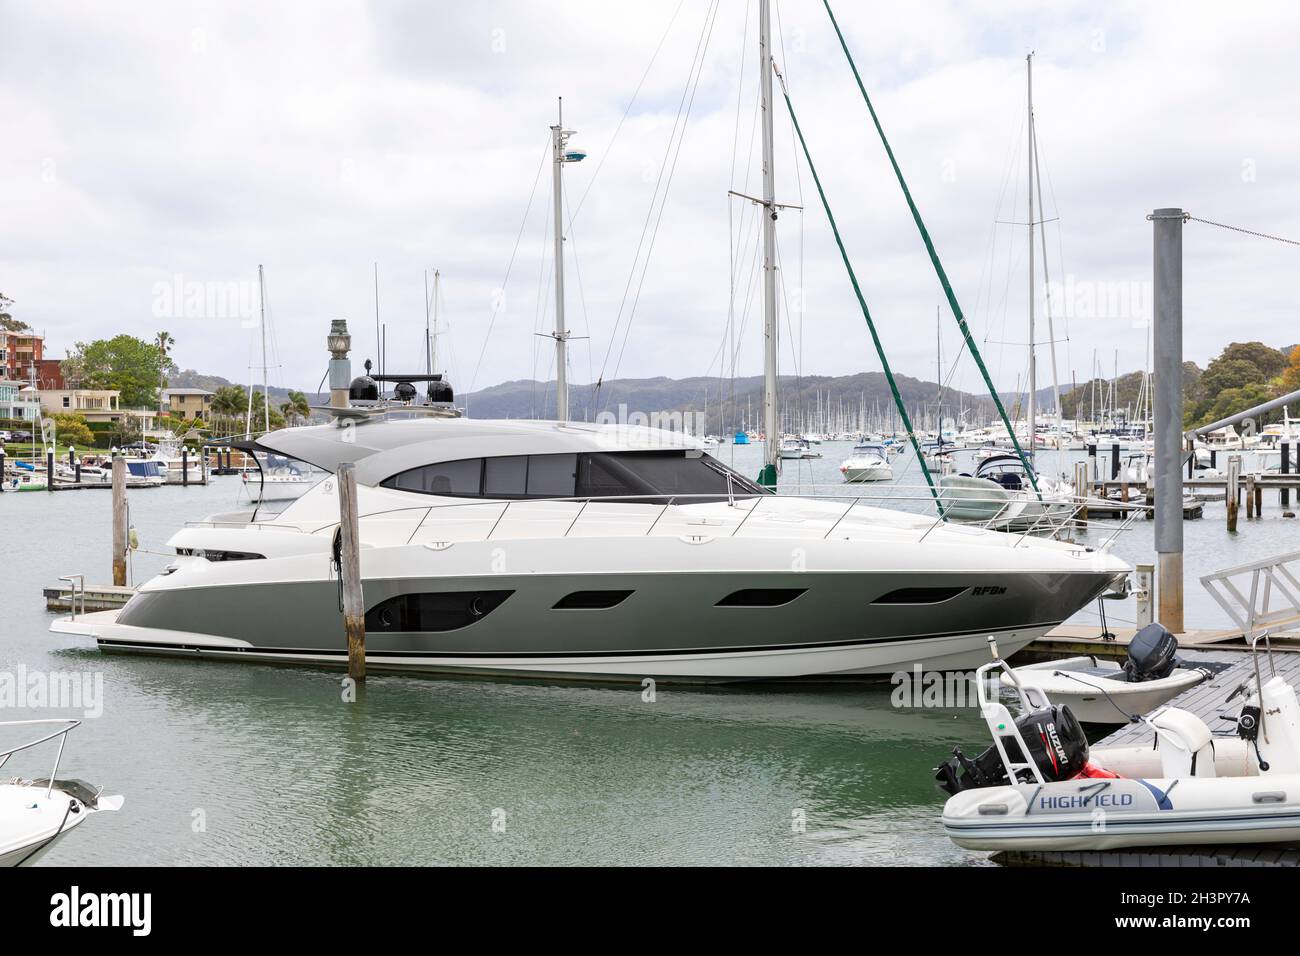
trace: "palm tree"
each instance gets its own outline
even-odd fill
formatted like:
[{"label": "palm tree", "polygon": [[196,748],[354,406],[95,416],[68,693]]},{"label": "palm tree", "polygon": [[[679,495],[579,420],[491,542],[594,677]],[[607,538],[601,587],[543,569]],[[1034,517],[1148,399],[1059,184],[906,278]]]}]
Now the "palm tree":
[{"label": "palm tree", "polygon": [[166,373],[170,349],[177,343],[174,338],[168,331],[161,331],[156,334],[155,344],[160,354],[160,377],[159,400],[159,410],[162,411],[163,395],[167,384]]},{"label": "palm tree", "polygon": [[286,401],[281,408],[294,424],[310,419],[311,409],[307,397],[301,391],[289,390]]},{"label": "palm tree", "polygon": [[236,419],[242,417],[245,406],[245,392],[237,386],[220,386],[215,393],[210,408],[210,413],[213,417],[223,419],[220,428],[213,428],[216,433],[232,433],[237,430],[232,425],[231,419]]}]

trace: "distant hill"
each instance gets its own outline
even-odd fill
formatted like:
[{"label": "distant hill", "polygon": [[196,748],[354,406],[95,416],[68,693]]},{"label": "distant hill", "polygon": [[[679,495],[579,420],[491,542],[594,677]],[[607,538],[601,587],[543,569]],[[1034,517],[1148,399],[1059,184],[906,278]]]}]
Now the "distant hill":
[{"label": "distant hill", "polygon": [[[247,385],[232,382],[220,376],[212,375],[205,375],[191,369],[187,369],[168,376],[168,388],[197,388],[215,392],[222,387],[234,385],[242,389],[247,389]],[[268,390],[274,404],[287,398],[289,389],[270,386]],[[256,388],[260,391],[262,386],[257,383]]]},{"label": "distant hill", "polygon": [[[650,414],[668,412],[707,414],[707,431],[720,433],[740,427],[747,421],[752,429],[761,427],[763,377],[749,376],[725,381],[714,377],[621,379],[604,382],[599,389],[589,384],[570,384],[570,414],[575,420],[594,420],[603,414],[621,420],[634,413]],[[841,414],[854,421],[865,408],[867,419],[888,425],[898,418],[884,373],[870,372],[844,376],[781,376],[778,380],[781,404],[787,427],[800,418],[811,427],[819,402],[832,426]],[[546,419],[555,418],[555,383],[524,379],[506,382],[455,397],[470,417],[501,419]],[[934,419],[934,405],[939,392],[937,384],[899,374],[896,378],[903,401],[917,428]],[[943,417],[954,420],[964,408],[971,424],[984,424],[997,414],[988,395],[943,389]],[[173,384],[212,389],[230,383],[217,376],[204,376],[188,371],[173,378]],[[1014,415],[1025,396],[1008,393],[1000,395],[1010,414]],[[1052,391],[1050,387],[1038,391],[1039,408],[1051,407]],[[312,405],[328,404],[328,393],[306,393]],[[272,397],[283,397],[286,390],[271,388]]]},{"label": "distant hill", "polygon": [[[707,415],[708,432],[730,431],[748,421],[751,427],[758,427],[761,417],[763,377],[751,376],[728,380],[700,377],[673,379],[665,377],[611,380],[597,388],[591,385],[571,385],[570,412],[574,419],[593,420],[602,413],[623,420],[622,405],[627,413],[688,412]],[[811,425],[820,403],[825,418],[833,425],[840,416],[855,420],[864,408],[868,419],[889,423],[897,415],[884,373],[870,372],[844,376],[783,376],[778,379],[780,401],[789,427],[800,415]],[[555,416],[555,383],[519,379],[457,397],[472,418],[550,418]],[[917,425],[932,417],[940,388],[934,383],[898,374],[896,380],[905,406]],[[956,418],[960,409],[968,409],[971,422],[983,422],[996,414],[990,397],[945,389],[942,398],[945,418]],[[1050,403],[1051,388],[1040,391],[1039,403]],[[1018,403],[1015,396],[1003,395],[1008,408]]]}]

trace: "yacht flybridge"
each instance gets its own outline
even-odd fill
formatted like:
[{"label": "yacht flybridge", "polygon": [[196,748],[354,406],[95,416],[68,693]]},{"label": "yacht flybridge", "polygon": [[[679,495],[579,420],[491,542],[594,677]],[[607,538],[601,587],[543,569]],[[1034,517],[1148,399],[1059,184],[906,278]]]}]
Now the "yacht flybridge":
[{"label": "yacht flybridge", "polygon": [[[280,430],[258,439],[263,449],[334,472],[343,461],[356,463],[368,668],[616,679],[741,680],[891,672],[918,664],[956,670],[982,662],[990,633],[1008,649],[1018,649],[1125,579],[1130,567],[1103,550],[971,528],[845,500],[776,495],[728,468],[684,434],[628,426],[423,416],[377,409],[329,424]],[[343,666],[347,657],[333,548],[340,518],[332,473],[276,515],[223,514],[182,528],[169,542],[177,558],[120,609],[55,621],[53,631],[93,636],[103,651]]]}]

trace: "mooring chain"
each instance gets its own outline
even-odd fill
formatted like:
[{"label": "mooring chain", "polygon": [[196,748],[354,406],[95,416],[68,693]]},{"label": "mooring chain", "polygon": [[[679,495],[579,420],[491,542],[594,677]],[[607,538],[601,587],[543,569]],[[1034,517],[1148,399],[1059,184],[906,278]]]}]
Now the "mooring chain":
[{"label": "mooring chain", "polygon": [[1300,241],[1290,239],[1243,228],[1193,216],[1189,213],[1184,213],[1179,217],[1160,217],[1148,214],[1146,218],[1150,221],[1162,218],[1180,218],[1184,221],[1195,221],[1259,238],[1266,239],[1292,245],[1300,246]]}]

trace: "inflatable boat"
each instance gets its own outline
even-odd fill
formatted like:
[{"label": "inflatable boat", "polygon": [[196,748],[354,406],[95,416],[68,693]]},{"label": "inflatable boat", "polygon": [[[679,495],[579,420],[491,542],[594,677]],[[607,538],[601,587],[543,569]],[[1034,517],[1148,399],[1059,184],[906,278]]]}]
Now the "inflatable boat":
[{"label": "inflatable boat", "polygon": [[[1226,669],[1228,665],[1208,662],[1195,666],[1177,659],[1177,639],[1157,622],[1141,629],[1129,644],[1125,664],[1089,656],[1082,656],[1022,666],[1014,669],[1014,675],[1024,687],[1040,689],[1052,702],[1069,706],[1075,717],[1087,724],[1123,724],[1156,709],[1191,687]],[[1011,676],[1003,673],[1003,685],[1011,688]]]},{"label": "inflatable boat", "polygon": [[[1300,704],[1291,685],[1275,673],[1266,680],[1261,676],[1257,648],[1255,677],[1236,688],[1227,700],[1242,699],[1233,736],[1214,736],[1199,716],[1168,706],[1142,718],[1155,734],[1155,746],[1090,749],[1080,724],[1067,705],[1054,704],[1040,688],[1025,686],[999,656],[991,640],[995,660],[977,670],[977,693],[994,744],[976,758],[968,758],[958,749],[934,773],[941,790],[949,794],[941,819],[946,833],[960,847],[977,850],[1092,850],[1154,845],[1267,843],[1300,840]],[[997,674],[1008,675],[1018,717],[997,697],[1002,683]]]}]

